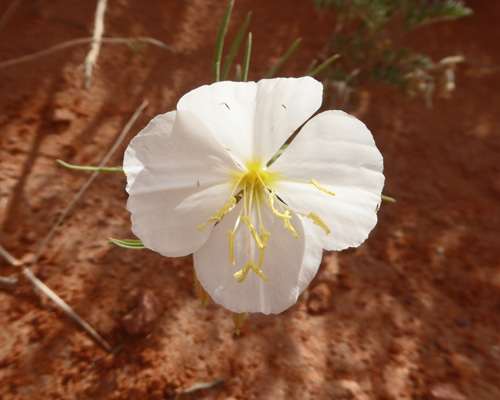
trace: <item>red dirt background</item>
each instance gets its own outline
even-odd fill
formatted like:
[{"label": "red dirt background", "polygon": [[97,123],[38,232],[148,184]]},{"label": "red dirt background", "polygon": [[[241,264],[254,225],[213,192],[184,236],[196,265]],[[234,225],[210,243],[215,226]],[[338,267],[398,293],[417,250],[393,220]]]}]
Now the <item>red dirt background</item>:
[{"label": "red dirt background", "polygon": [[[15,288],[0,290],[0,398],[5,399],[294,399],[371,399],[500,400],[500,206],[500,51],[500,2],[489,0],[469,0],[474,16],[417,31],[405,43],[437,59],[452,54],[463,54],[467,60],[457,71],[457,90],[451,100],[437,100],[429,111],[420,99],[406,99],[398,91],[373,84],[356,115],[369,126],[385,159],[386,193],[399,199],[396,204],[382,204],[378,224],[367,242],[357,249],[325,254],[319,273],[295,306],[277,316],[250,315],[239,338],[234,336],[231,314],[213,303],[202,309],[194,291],[191,257],[168,259],[147,250],[131,251],[107,245],[107,237],[132,238],[126,205],[125,178],[120,174],[100,173],[43,254],[34,272],[104,336],[113,347],[122,346],[117,355],[109,355],[23,278]],[[91,90],[82,90],[83,72],[80,67],[89,49],[84,44],[30,62],[0,69],[0,242],[14,257],[29,261],[68,202],[88,177],[86,172],[69,171],[55,164],[56,157],[83,166],[98,164],[136,108],[146,98],[150,103],[108,165],[120,165],[126,144],[154,115],[174,109],[178,98],[191,89],[211,81],[211,62],[215,39],[226,1],[206,0],[165,1],[111,0],[104,20],[107,37],[151,36],[175,47],[175,54],[147,44],[135,53],[125,45],[103,44]],[[232,38],[249,10],[253,11],[251,29],[255,38],[249,79],[259,79],[297,36],[305,40],[280,75],[301,76],[311,60],[320,54],[332,29],[329,20],[315,11],[308,0],[237,0],[228,37]],[[95,1],[23,0],[0,31],[0,61],[21,56],[67,40],[91,35]],[[221,378],[228,380],[212,388],[184,395],[182,389]],[[1,259],[0,272],[2,276],[18,275],[19,271]],[[141,311],[147,304],[154,321],[145,324]],[[11,2],[0,2],[2,16]]]}]

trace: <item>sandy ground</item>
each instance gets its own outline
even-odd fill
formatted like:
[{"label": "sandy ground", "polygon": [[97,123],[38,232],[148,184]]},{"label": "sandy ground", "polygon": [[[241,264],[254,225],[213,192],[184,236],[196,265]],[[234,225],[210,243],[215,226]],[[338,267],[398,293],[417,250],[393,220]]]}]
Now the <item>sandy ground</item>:
[{"label": "sandy ground", "polygon": [[[419,99],[407,99],[396,90],[372,84],[356,115],[370,127],[385,158],[386,193],[399,199],[396,204],[382,206],[377,227],[363,246],[340,253],[325,253],[320,272],[293,308],[277,316],[250,315],[239,337],[233,336],[231,314],[213,303],[202,309],[194,293],[192,258],[167,259],[147,250],[135,252],[108,246],[107,237],[132,237],[126,205],[125,179],[121,174],[101,173],[44,252],[34,272],[101,333],[112,346],[122,348],[116,356],[108,354],[22,277],[16,288],[0,290],[0,398],[5,399],[169,399],[271,399],[498,400],[500,396],[500,206],[500,118],[500,30],[500,3],[489,0],[470,1],[474,16],[422,30],[408,38],[407,44],[438,59],[459,52],[468,60],[457,72],[457,91],[451,100],[437,100],[429,111]],[[175,47],[175,53],[146,44],[134,52],[125,45],[103,44],[91,90],[83,90],[82,64],[89,46],[77,46],[30,62],[0,69],[0,242],[14,257],[30,260],[60,213],[89,175],[67,170],[53,162],[58,157],[75,164],[97,165],[141,101],[150,103],[108,165],[120,165],[126,144],[154,115],[171,110],[186,91],[211,81],[211,62],[216,34],[226,2],[213,0],[160,1],[118,0],[110,2],[105,22],[107,36],[151,36]],[[297,36],[305,38],[300,50],[281,72],[282,76],[300,76],[325,45],[331,26],[305,1],[237,0],[229,36],[233,34],[251,9],[254,46],[250,79],[259,79]],[[91,35],[95,2],[56,0],[23,0],[0,32],[0,61],[20,56],[72,39]],[[227,379],[213,388],[186,394],[180,392],[196,383]],[[16,275],[19,271],[1,259],[0,270],[2,276]],[[143,309],[148,309],[152,322],[145,323]],[[0,2],[0,16],[11,2]]]}]

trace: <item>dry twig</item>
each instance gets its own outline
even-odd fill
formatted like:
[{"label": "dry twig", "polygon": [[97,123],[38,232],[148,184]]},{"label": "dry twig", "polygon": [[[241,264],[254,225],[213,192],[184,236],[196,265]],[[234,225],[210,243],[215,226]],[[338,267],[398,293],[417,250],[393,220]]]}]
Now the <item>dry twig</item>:
[{"label": "dry twig", "polygon": [[21,262],[13,257],[13,256],[4,249],[3,246],[0,245],[0,255],[10,264],[14,266],[17,266],[21,265]]},{"label": "dry twig", "polygon": [[227,379],[229,378],[221,378],[210,382],[204,382],[195,384],[189,388],[183,389],[178,390],[175,397],[175,400],[177,400],[181,394],[189,394],[200,390],[204,390],[212,388],[229,380]]},{"label": "dry twig", "polygon": [[[56,221],[40,246],[38,251],[32,264],[33,267],[38,261],[43,252],[63,222],[65,218],[83,194],[96,178],[100,171],[96,170],[90,176],[84,184],[68,204],[62,213]],[[132,116],[109,151],[98,165],[98,168],[104,167],[121,143],[134,123],[147,105],[148,101],[144,101],[137,109]]]},{"label": "dry twig", "polygon": [[[107,352],[112,353],[113,351],[112,347],[101,337],[95,329],[94,329],[82,318],[62,299],[38,278],[34,275],[32,271],[21,264],[21,261],[16,259],[0,245],[0,253],[8,262],[14,266],[21,266],[24,275],[34,286],[48,297],[91,336],[96,342],[104,348]],[[17,283],[17,279],[7,278],[2,278],[2,281],[12,280],[13,281],[10,286],[15,286]]]},{"label": "dry twig", "polygon": [[[57,44],[46,49],[23,56],[0,62],[0,68],[2,68],[26,62],[32,61],[38,58],[51,54],[60,50],[78,45],[89,43],[93,41],[93,38],[90,37],[86,38],[80,38],[67,41]],[[102,38],[101,43],[124,44],[132,44],[138,42],[148,43],[162,48],[166,50],[174,51],[173,47],[170,46],[156,39],[148,37],[142,37],[120,38]]]},{"label": "dry twig", "polygon": [[[21,261],[12,256],[0,244],[0,253],[12,266],[21,266],[24,275],[34,286],[48,297],[82,328],[100,345],[109,353],[113,352],[111,346],[82,318],[63,300],[39,279],[35,276],[31,269],[24,266]],[[37,263],[41,255],[56,232],[61,225],[64,219],[86,190],[98,175],[100,171],[94,171],[88,179],[66,207],[63,212],[56,221],[42,243],[31,266],[32,267]],[[107,154],[103,158],[99,165],[101,167],[105,165],[119,146],[132,126],[148,103],[145,100],[134,113]],[[7,286],[15,286],[17,283],[17,279],[1,277],[0,284]]]},{"label": "dry twig", "polygon": [[85,89],[90,88],[92,80],[92,75],[93,69],[97,64],[97,60],[101,46],[102,38],[104,31],[104,15],[106,8],[107,0],[98,0],[95,16],[94,28],[93,37],[90,50],[84,62],[85,76],[85,81],[84,85]]}]

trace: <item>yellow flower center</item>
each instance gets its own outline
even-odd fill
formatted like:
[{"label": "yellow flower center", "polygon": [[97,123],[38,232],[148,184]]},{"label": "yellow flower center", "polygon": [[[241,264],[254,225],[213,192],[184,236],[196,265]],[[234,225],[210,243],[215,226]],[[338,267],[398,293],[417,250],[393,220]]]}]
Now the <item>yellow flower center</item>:
[{"label": "yellow flower center", "polygon": [[[291,223],[293,213],[311,219],[313,223],[319,226],[329,235],[330,230],[317,214],[312,212],[308,214],[290,209],[276,194],[278,182],[283,179],[277,171],[269,171],[261,159],[253,159],[246,162],[243,170],[230,172],[233,189],[226,203],[211,217],[203,224],[197,227],[200,232],[210,223],[218,223],[231,211],[238,202],[242,201],[243,205],[237,218],[233,229],[228,231],[229,255],[231,263],[235,266],[234,253],[234,236],[241,222],[245,224],[248,230],[248,261],[246,265],[232,276],[240,283],[245,280],[250,270],[252,270],[265,281],[269,280],[262,270],[265,250],[271,234],[264,226],[261,209],[262,206],[269,206],[273,214],[284,221],[284,226],[295,238],[299,237]],[[260,250],[258,265],[252,258],[251,244],[253,240]],[[319,185],[313,178],[310,182],[301,182],[313,185],[319,190],[334,196],[335,194]],[[258,223],[259,233],[251,221],[251,213],[255,206],[258,219],[253,223]]]}]

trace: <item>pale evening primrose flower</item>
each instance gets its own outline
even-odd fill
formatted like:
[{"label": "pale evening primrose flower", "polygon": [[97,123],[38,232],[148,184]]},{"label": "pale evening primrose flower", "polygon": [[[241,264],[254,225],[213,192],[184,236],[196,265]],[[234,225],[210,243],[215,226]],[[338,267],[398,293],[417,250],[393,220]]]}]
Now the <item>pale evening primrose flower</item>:
[{"label": "pale evening primrose flower", "polygon": [[[325,111],[308,120],[322,103],[322,85],[311,77],[262,80],[258,82],[220,82],[198,88],[184,95],[177,104],[177,110],[156,117],[131,142],[125,153],[124,168],[127,175],[128,209],[132,215],[132,230],[148,248],[170,257],[194,253],[194,264],[198,280],[215,302],[234,312],[280,313],[292,305],[314,277],[320,265],[323,249],[336,250],[359,246],[375,225],[384,181],[382,157],[369,130],[357,119],[341,111]],[[307,121],[279,159],[269,165],[270,160],[293,133]]]}]

